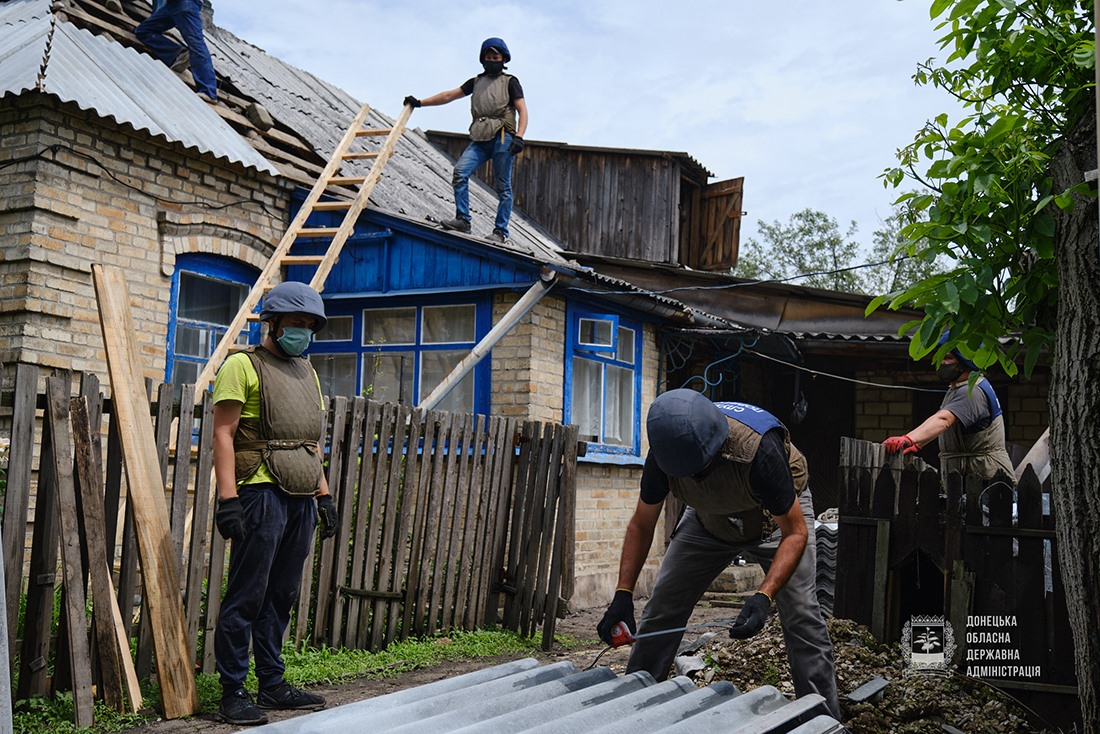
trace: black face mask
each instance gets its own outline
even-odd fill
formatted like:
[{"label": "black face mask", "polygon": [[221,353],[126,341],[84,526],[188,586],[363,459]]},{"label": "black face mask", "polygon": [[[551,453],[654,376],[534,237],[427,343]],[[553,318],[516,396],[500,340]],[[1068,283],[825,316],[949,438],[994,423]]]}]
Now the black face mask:
[{"label": "black face mask", "polygon": [[945,382],[951,383],[960,377],[964,370],[963,366],[957,362],[953,364],[941,364],[936,370],[936,374],[938,378]]},{"label": "black face mask", "polygon": [[504,69],[504,61],[483,61],[482,64],[486,73],[492,75],[499,75]]}]

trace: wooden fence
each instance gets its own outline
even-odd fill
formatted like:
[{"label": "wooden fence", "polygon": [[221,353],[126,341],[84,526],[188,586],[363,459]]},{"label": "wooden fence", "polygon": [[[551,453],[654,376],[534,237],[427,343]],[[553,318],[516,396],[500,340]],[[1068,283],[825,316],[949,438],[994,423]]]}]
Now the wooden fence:
[{"label": "wooden fence", "polygon": [[[326,430],[327,478],[340,510],[340,526],[334,539],[316,543],[308,563],[289,636],[298,643],[377,650],[396,639],[498,624],[531,636],[541,624],[543,649],[552,645],[559,596],[571,594],[577,427],[496,417],[411,410],[405,406],[338,397],[330,399]],[[120,673],[108,669],[106,655],[89,653],[88,634],[110,605],[102,601],[103,577],[114,594],[126,629],[137,630],[136,669],[139,678],[150,674],[153,648],[143,608],[143,592],[116,419],[93,374],[81,376],[79,396],[70,397],[73,376],[63,372],[46,379],[47,392],[39,394],[39,369],[18,364],[11,391],[2,400],[10,409],[11,440],[2,529],[10,649],[19,680],[15,699],[72,689],[77,707],[90,703],[92,684],[112,706],[123,697],[109,698]],[[226,543],[213,528],[212,407],[208,393],[194,410],[194,387],[164,385],[151,403],[175,557],[179,560],[185,621],[197,669],[213,671],[213,634],[227,562]],[[53,637],[55,598],[62,598],[59,632]],[[100,598],[85,597],[90,574]],[[49,661],[57,661],[52,678],[47,675]],[[27,544],[32,499],[34,515]]]},{"label": "wooden fence", "polygon": [[998,648],[1041,675],[1013,680],[997,676],[977,676],[1019,695],[1023,692],[1054,695],[1065,709],[1067,697],[1076,695],[1072,641],[1059,565],[1053,506],[1043,501],[1043,487],[1029,466],[1016,486],[1015,507],[1011,480],[1001,476],[988,482],[952,473],[944,491],[939,472],[920,461],[887,460],[880,446],[847,439],[842,449],[835,615],[868,625],[878,640],[896,642],[911,615],[942,615],[956,633],[953,663],[964,672],[982,667],[983,661],[967,655],[971,640],[979,644],[984,638],[966,634],[974,631],[989,632],[985,622],[996,621],[995,632],[1009,634]]}]

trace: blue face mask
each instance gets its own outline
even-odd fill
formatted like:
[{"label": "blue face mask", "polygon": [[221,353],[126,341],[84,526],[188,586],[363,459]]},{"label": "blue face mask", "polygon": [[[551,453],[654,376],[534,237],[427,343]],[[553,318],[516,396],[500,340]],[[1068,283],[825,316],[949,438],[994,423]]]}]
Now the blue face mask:
[{"label": "blue face mask", "polygon": [[282,335],[278,337],[277,342],[283,351],[290,356],[298,356],[302,354],[309,345],[312,338],[313,333],[311,329],[303,327],[284,327]]}]

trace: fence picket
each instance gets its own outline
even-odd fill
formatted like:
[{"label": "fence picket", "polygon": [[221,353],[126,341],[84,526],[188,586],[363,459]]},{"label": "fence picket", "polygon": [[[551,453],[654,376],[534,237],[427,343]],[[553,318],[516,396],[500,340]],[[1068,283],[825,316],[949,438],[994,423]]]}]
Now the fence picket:
[{"label": "fence picket", "polygon": [[[397,593],[393,577],[394,559],[396,555],[395,541],[396,527],[400,521],[398,515],[401,493],[401,475],[407,454],[406,450],[409,440],[409,425],[411,418],[409,408],[398,404],[395,416],[388,470],[381,493],[382,505],[379,512],[381,524],[378,561],[367,569],[376,570],[371,588],[385,594]],[[378,596],[371,605],[371,624],[368,649],[377,650],[384,646],[386,623],[393,599],[385,596]]]},{"label": "fence picket", "polygon": [[[213,469],[213,451],[198,450],[194,492],[191,514],[191,530],[185,570],[185,614],[189,639],[196,640],[200,623],[207,542],[211,529],[211,497],[215,490],[211,481]],[[206,390],[198,407],[199,435],[198,447],[211,445],[213,434],[213,411],[212,394]],[[191,399],[180,399],[181,411],[188,412],[188,407],[194,405],[193,394]],[[216,584],[214,589],[207,588],[207,595],[220,593],[220,584]]]},{"label": "fence picket", "polygon": [[[26,527],[29,509],[33,456],[35,444],[35,422],[38,368],[31,365],[19,364],[16,368],[13,401],[12,427],[9,446],[7,481],[4,497],[4,514],[2,527],[7,618],[8,650],[14,653],[18,629],[18,615],[23,587]],[[10,670],[9,681],[14,679],[17,672],[13,666]]]},{"label": "fence picket", "polygon": [[396,533],[393,565],[387,579],[391,590],[402,594],[400,599],[392,599],[386,604],[387,623],[385,634],[385,641],[397,639],[399,633],[405,635],[404,627],[399,627],[406,618],[406,612],[411,602],[410,590],[407,581],[410,576],[408,561],[411,549],[410,545],[415,542],[416,535],[413,529],[418,514],[417,509],[421,501],[419,491],[420,445],[425,411],[414,409],[409,417],[409,425],[405,437],[405,461],[400,484],[400,498],[398,508],[398,525]]},{"label": "fence picket", "polygon": [[[355,505],[357,495],[356,484],[359,468],[359,442],[364,433],[365,398],[358,396],[350,401],[350,417],[347,413],[348,401],[345,397],[335,397],[330,448],[328,478],[340,516],[340,527],[332,543],[321,543],[316,573],[316,603],[314,618],[312,637],[314,646],[326,642],[338,647],[342,641],[341,609],[343,605],[341,587],[345,584]],[[305,612],[309,607],[299,607]]]}]

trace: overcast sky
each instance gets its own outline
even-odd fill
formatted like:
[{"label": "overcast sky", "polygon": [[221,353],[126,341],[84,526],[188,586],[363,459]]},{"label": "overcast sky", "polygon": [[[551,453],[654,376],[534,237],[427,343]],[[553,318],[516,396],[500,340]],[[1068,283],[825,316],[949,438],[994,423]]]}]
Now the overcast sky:
[{"label": "overcast sky", "polygon": [[[928,11],[930,0],[680,0],[562,0],[485,2],[475,0],[212,0],[216,23],[257,46],[336,85],[392,117],[406,94],[422,97],[457,86],[480,70],[477,54],[484,37],[500,36],[508,43],[513,57],[509,69],[523,84],[530,114],[527,138],[582,145],[686,151],[719,179],[745,177],[743,239],[755,235],[757,220],[786,222],[791,214],[809,207],[839,220],[843,231],[852,219],[859,225],[858,240],[867,246],[896,195],[877,178],[926,120],[942,112],[957,112],[944,92],[914,86],[911,78],[919,61],[943,56]],[[410,125],[426,130],[465,131],[469,123],[469,103],[462,99],[447,106],[415,110]]]}]

